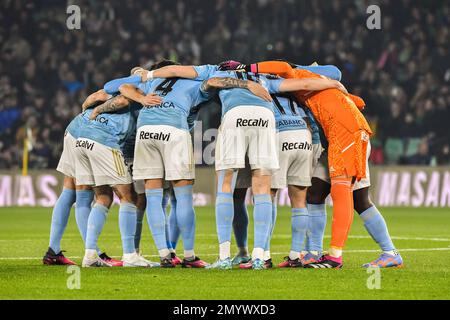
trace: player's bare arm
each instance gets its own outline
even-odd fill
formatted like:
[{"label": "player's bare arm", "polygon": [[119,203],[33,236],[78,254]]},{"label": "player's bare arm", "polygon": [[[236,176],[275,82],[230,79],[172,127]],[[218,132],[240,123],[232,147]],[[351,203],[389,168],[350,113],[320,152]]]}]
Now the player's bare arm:
[{"label": "player's bare arm", "polygon": [[146,81],[153,78],[172,78],[177,77],[189,79],[193,79],[198,77],[197,70],[192,66],[169,65],[171,66],[167,66],[151,71],[146,72],[148,73],[143,73],[142,81]]},{"label": "player's bare arm", "polygon": [[258,83],[251,81],[229,78],[214,77],[206,80],[202,83],[202,90],[210,92],[223,89],[240,88],[247,89],[255,95],[271,103],[272,99],[268,91]]},{"label": "player's bare arm", "polygon": [[90,120],[94,120],[99,114],[106,113],[113,113],[118,111],[129,106],[130,101],[126,98],[122,96],[118,96],[108,100],[102,104],[94,108],[93,111],[90,116]]},{"label": "player's bare arm", "polygon": [[109,99],[110,96],[102,89],[96,92],[89,95],[83,103],[82,106],[82,111],[84,111],[89,108],[93,106],[95,104],[99,102],[103,102]]},{"label": "player's bare arm", "polygon": [[142,92],[132,85],[128,84],[123,84],[125,85],[120,86],[119,90],[121,94],[125,97],[129,99],[137,102],[145,106],[157,105],[161,103],[162,102],[162,98],[156,94],[152,93],[145,96]]},{"label": "player's bare arm", "polygon": [[346,94],[348,94],[348,92],[344,85],[338,81],[325,78],[304,78],[300,79],[286,79],[281,83],[279,88],[280,92],[290,92],[302,90],[309,91],[319,91],[329,89],[337,89],[341,91]]}]

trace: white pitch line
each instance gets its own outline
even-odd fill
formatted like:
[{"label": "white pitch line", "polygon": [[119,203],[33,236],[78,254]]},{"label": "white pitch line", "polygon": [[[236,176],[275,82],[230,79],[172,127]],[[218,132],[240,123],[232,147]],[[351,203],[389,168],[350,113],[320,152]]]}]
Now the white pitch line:
[{"label": "white pitch line", "polygon": [[[414,252],[437,251],[450,251],[450,245],[449,247],[439,248],[404,248],[398,250],[401,252]],[[353,250],[345,250],[345,253],[380,253],[380,250],[376,249],[357,249]],[[1,257],[0,261],[5,260],[39,260],[43,257]],[[286,252],[272,252],[271,255],[281,255],[286,254]],[[84,257],[78,256],[69,256],[66,258],[75,259],[81,259]],[[144,257],[154,258],[160,255],[144,255]],[[215,254],[201,254],[201,256],[217,256],[216,252]],[[120,258],[120,256],[111,256],[114,258]]]}]

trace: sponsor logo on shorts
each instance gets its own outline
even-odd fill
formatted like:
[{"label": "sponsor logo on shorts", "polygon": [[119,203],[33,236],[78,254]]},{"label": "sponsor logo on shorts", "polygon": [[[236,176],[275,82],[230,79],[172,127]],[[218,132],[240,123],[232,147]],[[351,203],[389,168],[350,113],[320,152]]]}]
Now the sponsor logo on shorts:
[{"label": "sponsor logo on shorts", "polygon": [[294,142],[290,143],[288,142],[284,142],[282,145],[282,151],[299,150],[306,150],[311,151],[312,149],[312,144],[311,144],[307,142]]},{"label": "sponsor logo on shorts", "polygon": [[90,142],[86,140],[77,140],[76,143],[76,147],[79,147],[87,149],[92,151],[95,144],[94,142]]},{"label": "sponsor logo on shorts", "polygon": [[161,141],[169,141],[170,139],[170,133],[156,132],[140,132],[139,139],[142,140],[149,140],[149,139]]},{"label": "sponsor logo on shorts", "polygon": [[261,118],[257,119],[246,119],[238,118],[236,121],[236,127],[263,127],[268,128],[269,122],[269,120],[265,120]]}]

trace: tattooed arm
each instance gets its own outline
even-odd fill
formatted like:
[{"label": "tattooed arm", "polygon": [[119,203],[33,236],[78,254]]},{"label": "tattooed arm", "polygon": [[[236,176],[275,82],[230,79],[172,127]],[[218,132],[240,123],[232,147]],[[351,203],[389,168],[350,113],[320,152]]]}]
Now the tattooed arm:
[{"label": "tattooed arm", "polygon": [[96,92],[89,95],[83,103],[82,106],[82,111],[84,111],[88,108],[99,102],[102,102],[107,100],[110,96],[102,89]]},{"label": "tattooed arm", "polygon": [[90,119],[93,120],[100,114],[105,113],[113,113],[126,107],[129,106],[129,100],[126,98],[122,96],[118,96],[108,100],[102,104],[94,108],[94,109],[90,116]]},{"label": "tattooed arm", "polygon": [[214,77],[206,80],[202,83],[202,90],[206,92],[212,92],[224,89],[240,88],[249,90],[251,92],[255,95],[271,103],[272,99],[268,91],[258,83],[251,81],[229,78]]}]

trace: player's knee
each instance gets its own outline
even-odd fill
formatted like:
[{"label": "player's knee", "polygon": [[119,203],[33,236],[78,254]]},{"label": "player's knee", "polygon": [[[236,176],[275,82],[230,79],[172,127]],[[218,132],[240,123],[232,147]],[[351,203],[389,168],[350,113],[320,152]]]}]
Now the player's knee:
[{"label": "player's knee", "polygon": [[306,201],[307,187],[292,186],[288,186],[288,194],[291,202],[291,206],[294,208],[302,208],[306,207]]},{"label": "player's knee", "polygon": [[94,188],[96,203],[97,203],[106,207],[109,208],[111,207],[113,200],[113,192],[111,187],[107,186],[100,186]]},{"label": "player's knee", "polygon": [[236,202],[245,201],[245,197],[247,196],[247,189],[245,188],[237,188],[239,189],[234,189],[233,198]]},{"label": "player's knee", "polygon": [[308,188],[307,193],[307,203],[312,204],[324,204],[326,199],[330,192],[330,184],[317,178],[312,178],[312,186]]},{"label": "player's knee", "polygon": [[234,192],[233,187],[234,189],[234,183],[237,176],[237,171],[231,170],[224,170],[222,171],[218,171],[217,174],[217,187],[218,192],[229,193],[230,193]]},{"label": "player's knee", "polygon": [[137,202],[137,195],[133,188],[131,184],[129,185],[122,185],[116,186],[114,187],[114,191],[118,197],[121,203],[129,203],[136,204]]},{"label": "player's knee", "polygon": [[265,170],[261,170],[257,169],[259,170],[253,170],[252,173],[252,190],[254,195],[263,194],[271,194],[271,186],[270,188],[271,180],[271,176],[269,172]]},{"label": "player's knee", "polygon": [[312,204],[323,204],[325,203],[326,195],[325,197],[323,193],[318,193],[308,190],[306,200],[307,198],[307,203]]},{"label": "player's knee", "polygon": [[140,210],[145,210],[146,208],[146,198],[145,194],[139,194],[138,196],[137,194],[136,207]]},{"label": "player's knee", "polygon": [[355,210],[360,214],[367,210],[368,209],[374,205],[370,199],[369,192],[369,188],[364,188],[362,189],[356,190],[353,192],[354,206]]},{"label": "player's knee", "polygon": [[271,189],[271,194],[272,200],[276,198],[278,190],[279,189]]}]

